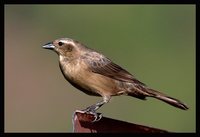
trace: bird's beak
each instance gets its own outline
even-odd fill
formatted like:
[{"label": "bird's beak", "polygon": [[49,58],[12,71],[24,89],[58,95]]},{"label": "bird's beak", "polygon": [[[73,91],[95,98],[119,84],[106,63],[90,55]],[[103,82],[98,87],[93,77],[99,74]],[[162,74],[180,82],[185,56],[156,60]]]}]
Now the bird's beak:
[{"label": "bird's beak", "polygon": [[54,49],[55,47],[51,41],[50,43],[48,43],[42,46],[43,48],[48,49]]}]

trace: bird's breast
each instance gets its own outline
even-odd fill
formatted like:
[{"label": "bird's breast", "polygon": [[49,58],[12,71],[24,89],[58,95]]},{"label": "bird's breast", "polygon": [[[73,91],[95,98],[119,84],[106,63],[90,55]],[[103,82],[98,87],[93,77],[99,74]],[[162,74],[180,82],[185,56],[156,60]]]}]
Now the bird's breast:
[{"label": "bird's breast", "polygon": [[59,64],[62,72],[66,79],[71,81],[72,80],[78,80],[80,76],[81,75],[79,75],[84,66],[82,66],[80,65],[80,61],[78,60],[68,60],[64,58],[60,57]]},{"label": "bird's breast", "polygon": [[87,91],[91,93],[102,95],[112,95],[117,94],[114,92],[117,92],[116,88],[116,84],[113,80],[113,79],[107,77],[93,72],[88,69],[88,67],[85,63],[78,60],[70,62],[71,61],[63,62],[61,59],[60,61],[60,67],[62,72],[64,76],[72,85],[81,90],[87,93]]}]

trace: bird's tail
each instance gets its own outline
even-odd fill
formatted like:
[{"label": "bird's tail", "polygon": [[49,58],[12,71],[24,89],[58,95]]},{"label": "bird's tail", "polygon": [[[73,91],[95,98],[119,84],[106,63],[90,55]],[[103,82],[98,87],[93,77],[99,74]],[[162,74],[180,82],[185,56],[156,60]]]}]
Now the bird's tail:
[{"label": "bird's tail", "polygon": [[171,105],[184,110],[187,110],[188,108],[186,105],[177,99],[170,97],[158,91],[152,89],[148,89],[148,91],[151,97],[153,97],[165,102]]}]

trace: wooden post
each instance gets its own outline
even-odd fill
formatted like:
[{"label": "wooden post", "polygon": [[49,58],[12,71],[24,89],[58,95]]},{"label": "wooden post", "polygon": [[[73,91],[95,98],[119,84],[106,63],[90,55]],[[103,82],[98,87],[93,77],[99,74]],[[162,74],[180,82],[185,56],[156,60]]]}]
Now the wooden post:
[{"label": "wooden post", "polygon": [[74,132],[79,133],[79,132],[84,133],[170,133],[167,131],[163,130],[146,126],[130,123],[127,122],[114,119],[111,118],[103,117],[98,121],[94,122],[91,122],[94,120],[94,116],[92,114],[82,113],[80,112],[82,111],[77,110],[74,114],[73,120],[72,118],[73,124]]}]

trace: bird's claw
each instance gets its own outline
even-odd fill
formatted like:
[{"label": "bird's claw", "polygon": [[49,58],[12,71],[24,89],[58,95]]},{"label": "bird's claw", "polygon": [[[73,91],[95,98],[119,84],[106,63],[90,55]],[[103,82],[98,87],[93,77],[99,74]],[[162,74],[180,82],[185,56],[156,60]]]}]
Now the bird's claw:
[{"label": "bird's claw", "polygon": [[93,107],[89,107],[81,111],[87,114],[90,114],[94,116],[94,120],[91,122],[96,122],[100,120],[102,117],[102,113],[96,113]]},{"label": "bird's claw", "polygon": [[96,122],[100,120],[102,117],[102,113],[91,112],[87,112],[85,113],[92,114],[94,116],[94,120],[91,122]]}]

